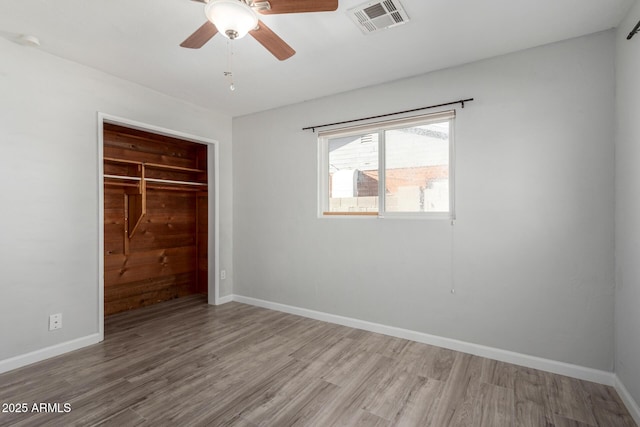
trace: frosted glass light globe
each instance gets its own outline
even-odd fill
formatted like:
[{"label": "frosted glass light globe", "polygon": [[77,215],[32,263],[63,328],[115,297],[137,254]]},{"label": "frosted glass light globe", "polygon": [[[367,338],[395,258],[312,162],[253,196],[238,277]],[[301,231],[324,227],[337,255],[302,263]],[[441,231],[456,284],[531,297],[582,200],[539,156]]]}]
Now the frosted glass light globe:
[{"label": "frosted glass light globe", "polygon": [[205,13],[208,19],[215,25],[219,32],[229,39],[238,39],[243,37],[258,25],[258,18],[255,12],[245,3],[239,0],[212,0],[205,6]]}]

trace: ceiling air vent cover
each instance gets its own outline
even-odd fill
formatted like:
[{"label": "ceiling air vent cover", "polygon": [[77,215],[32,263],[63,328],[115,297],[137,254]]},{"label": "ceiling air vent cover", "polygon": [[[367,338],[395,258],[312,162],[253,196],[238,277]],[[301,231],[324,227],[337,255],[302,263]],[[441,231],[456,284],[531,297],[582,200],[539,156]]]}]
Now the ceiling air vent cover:
[{"label": "ceiling air vent cover", "polygon": [[409,21],[409,17],[398,0],[384,0],[375,2],[367,2],[347,11],[352,20],[356,23],[363,33],[368,34],[380,30],[403,24]]}]

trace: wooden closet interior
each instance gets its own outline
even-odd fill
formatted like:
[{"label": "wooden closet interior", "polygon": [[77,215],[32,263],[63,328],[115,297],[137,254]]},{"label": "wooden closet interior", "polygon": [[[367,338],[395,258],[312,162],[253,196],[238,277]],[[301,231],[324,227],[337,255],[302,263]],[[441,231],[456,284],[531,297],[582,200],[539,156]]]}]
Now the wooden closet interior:
[{"label": "wooden closet interior", "polygon": [[104,314],[108,315],[195,293],[208,293],[208,244],[207,146],[192,142],[108,123],[104,123],[104,270]]}]

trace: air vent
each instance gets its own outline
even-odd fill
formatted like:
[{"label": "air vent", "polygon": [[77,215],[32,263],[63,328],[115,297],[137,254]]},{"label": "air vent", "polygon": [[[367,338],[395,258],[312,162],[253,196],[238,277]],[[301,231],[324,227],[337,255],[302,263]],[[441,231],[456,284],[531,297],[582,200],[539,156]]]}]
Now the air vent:
[{"label": "air vent", "polygon": [[409,21],[409,17],[398,0],[384,0],[375,2],[368,2],[360,5],[347,11],[349,15],[356,25],[366,34],[403,24]]}]

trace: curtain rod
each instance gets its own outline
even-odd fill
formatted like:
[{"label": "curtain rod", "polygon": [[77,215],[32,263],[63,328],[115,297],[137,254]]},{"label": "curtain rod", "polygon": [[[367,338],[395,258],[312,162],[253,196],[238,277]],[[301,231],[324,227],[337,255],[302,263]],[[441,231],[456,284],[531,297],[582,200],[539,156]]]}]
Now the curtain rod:
[{"label": "curtain rod", "polygon": [[634,35],[640,31],[640,20],[635,26],[632,31],[628,34],[627,39],[628,40],[630,40]]},{"label": "curtain rod", "polygon": [[317,128],[319,128],[350,123],[351,123],[373,119],[408,113],[423,110],[446,106],[458,104],[461,104],[461,108],[464,108],[466,102],[474,101],[474,97],[466,99],[424,107],[407,110],[403,111],[372,116],[364,118],[355,119],[332,123],[312,126],[302,128],[302,130],[312,130],[314,133]]}]

